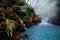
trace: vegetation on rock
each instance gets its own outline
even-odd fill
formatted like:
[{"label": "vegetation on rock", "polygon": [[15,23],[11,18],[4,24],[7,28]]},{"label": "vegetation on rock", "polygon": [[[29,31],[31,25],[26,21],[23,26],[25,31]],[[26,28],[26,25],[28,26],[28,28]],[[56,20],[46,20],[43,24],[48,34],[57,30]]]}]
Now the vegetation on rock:
[{"label": "vegetation on rock", "polygon": [[33,7],[30,7],[32,6],[28,4],[23,0],[0,0],[0,40],[19,40],[23,39],[21,33],[25,31],[25,30],[33,25],[34,25],[40,22],[41,21],[37,15],[35,13]]}]

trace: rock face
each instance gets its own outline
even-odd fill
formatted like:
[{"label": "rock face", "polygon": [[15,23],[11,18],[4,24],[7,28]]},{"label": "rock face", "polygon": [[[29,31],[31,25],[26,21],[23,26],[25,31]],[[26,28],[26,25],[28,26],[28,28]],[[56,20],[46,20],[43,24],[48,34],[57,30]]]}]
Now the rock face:
[{"label": "rock face", "polygon": [[24,0],[17,0],[19,1],[15,0],[0,0],[0,40],[22,40],[23,39],[21,33],[25,31],[25,30],[33,25],[34,25],[40,22],[41,21],[39,17],[35,14],[34,9],[30,6],[32,5],[27,4]]},{"label": "rock face", "polygon": [[57,11],[56,12],[57,15],[55,17],[51,17],[48,21],[48,22],[53,24],[58,25],[60,26],[60,0],[55,0],[57,1],[56,5],[57,9],[56,7]]}]

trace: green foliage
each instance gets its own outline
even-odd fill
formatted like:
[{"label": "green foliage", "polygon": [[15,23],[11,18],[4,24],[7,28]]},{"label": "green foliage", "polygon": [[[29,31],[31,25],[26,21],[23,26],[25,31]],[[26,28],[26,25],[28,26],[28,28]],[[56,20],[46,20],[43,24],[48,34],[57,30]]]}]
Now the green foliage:
[{"label": "green foliage", "polygon": [[16,3],[14,4],[19,5],[23,5],[28,4],[23,0],[16,0]]},{"label": "green foliage", "polygon": [[20,11],[25,12],[28,20],[30,19],[30,15],[36,15],[32,6],[28,4],[23,4],[25,5],[13,5],[14,10],[15,9],[22,10]]},{"label": "green foliage", "polygon": [[[34,17],[37,15],[35,14],[34,9],[31,5],[25,2],[25,0],[3,0],[4,1],[0,0],[1,4],[0,5],[1,5],[1,7],[2,7],[3,11],[1,11],[1,9],[0,10],[1,13],[0,13],[0,15],[4,20],[1,22],[0,27],[3,27],[1,26],[2,25],[2,23],[4,24],[3,26],[6,28],[6,33],[7,33],[7,36],[4,33],[5,36],[3,36],[4,38],[7,37],[6,39],[9,40],[13,37],[13,33],[14,33],[14,36],[18,34],[15,34],[16,32],[17,31],[19,34],[22,33],[22,31],[25,31],[25,29],[24,28],[29,28],[29,26],[31,26],[30,19],[32,18],[33,19],[31,16],[31,14]],[[6,4],[4,3],[5,1],[7,2]],[[18,12],[14,10],[18,10]],[[21,24],[21,21],[23,24]],[[23,15],[22,17],[21,15]],[[14,38],[16,38],[15,36]],[[15,14],[17,14],[15,15]],[[27,14],[25,15],[25,14]],[[25,26],[26,25],[26,27]],[[21,32],[19,33],[19,32]],[[2,2],[1,2],[2,1]],[[14,1],[14,2],[13,1]],[[12,3],[13,2],[13,3]],[[2,4],[2,5],[1,4]],[[2,16],[1,15],[2,15]],[[17,15],[17,16],[16,16]],[[34,20],[33,20],[34,21]],[[32,22],[32,21],[31,21]],[[4,23],[3,23],[4,22]],[[5,23],[5,24],[4,23]],[[32,24],[33,25],[33,24]],[[7,36],[8,36],[8,37]],[[4,40],[4,39],[3,40]]]},{"label": "green foliage", "polygon": [[9,37],[12,37],[13,33],[13,29],[14,31],[17,25],[17,23],[16,22],[12,20],[6,19],[6,21],[7,33]]}]

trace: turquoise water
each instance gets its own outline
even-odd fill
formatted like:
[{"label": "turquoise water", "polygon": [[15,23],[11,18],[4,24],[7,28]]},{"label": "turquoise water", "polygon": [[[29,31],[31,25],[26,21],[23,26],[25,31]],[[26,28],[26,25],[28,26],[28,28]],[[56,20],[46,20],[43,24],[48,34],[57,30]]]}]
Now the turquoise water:
[{"label": "turquoise water", "polygon": [[48,23],[42,22],[44,23],[38,23],[40,24],[33,26],[32,28],[25,30],[27,31],[23,34],[27,34],[28,36],[28,40],[60,40],[60,26],[53,25]]}]

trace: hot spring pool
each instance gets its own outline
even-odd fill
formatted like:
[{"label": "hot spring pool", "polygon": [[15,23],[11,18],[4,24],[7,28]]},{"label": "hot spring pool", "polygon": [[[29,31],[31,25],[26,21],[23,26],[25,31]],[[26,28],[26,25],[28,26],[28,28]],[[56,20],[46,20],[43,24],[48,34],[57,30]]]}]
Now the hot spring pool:
[{"label": "hot spring pool", "polygon": [[60,40],[60,26],[53,25],[45,22],[41,22],[43,23],[40,23],[36,25],[31,28],[26,30],[27,31],[23,33],[23,37],[26,33],[28,36],[28,40]]}]

